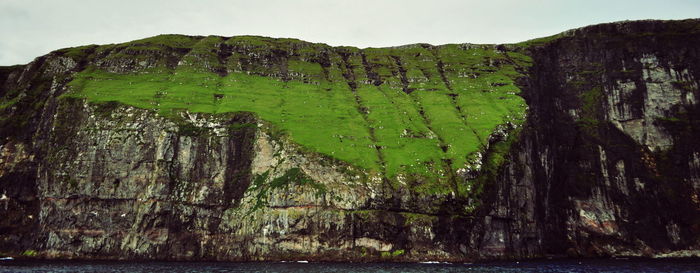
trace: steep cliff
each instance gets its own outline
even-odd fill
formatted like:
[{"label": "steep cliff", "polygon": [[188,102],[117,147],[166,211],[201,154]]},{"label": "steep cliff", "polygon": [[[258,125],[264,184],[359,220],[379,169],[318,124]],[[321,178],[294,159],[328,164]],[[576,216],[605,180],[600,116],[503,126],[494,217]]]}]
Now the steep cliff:
[{"label": "steep cliff", "polygon": [[700,204],[698,197],[698,116],[697,106],[700,46],[700,28],[696,20],[667,22],[647,21],[598,25],[570,31],[543,45],[531,47],[531,53],[535,63],[525,84],[528,90],[525,97],[531,107],[528,118],[529,130],[521,137],[524,161],[516,166],[527,166],[526,171],[534,182],[535,199],[534,208],[544,252],[577,255],[687,255],[691,249],[697,250]]},{"label": "steep cliff", "polygon": [[0,252],[10,255],[22,254],[53,258],[221,260],[466,260],[555,256],[696,256],[700,247],[700,153],[697,99],[700,70],[700,26],[699,20],[612,23],[576,29],[555,36],[512,45],[418,45],[381,49],[337,48],[295,40],[254,37],[193,37],[166,35],[117,45],[89,46],[55,51],[26,65],[0,68],[0,212]]}]

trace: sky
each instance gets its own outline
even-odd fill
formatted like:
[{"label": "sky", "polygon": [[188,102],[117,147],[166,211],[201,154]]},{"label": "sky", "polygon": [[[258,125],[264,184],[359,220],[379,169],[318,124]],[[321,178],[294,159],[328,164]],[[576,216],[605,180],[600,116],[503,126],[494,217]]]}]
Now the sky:
[{"label": "sky", "polygon": [[94,0],[0,0],[0,66],[28,63],[36,57],[57,49],[82,45],[119,43],[162,34],[215,35],[227,36],[246,35],[292,38],[338,46],[383,47],[417,43],[443,44],[450,43],[512,43],[555,34],[570,29],[593,24],[626,20],[651,19],[683,19],[700,17],[700,0],[451,0],[191,0],[168,0],[164,1],[134,0],[102,1]]}]

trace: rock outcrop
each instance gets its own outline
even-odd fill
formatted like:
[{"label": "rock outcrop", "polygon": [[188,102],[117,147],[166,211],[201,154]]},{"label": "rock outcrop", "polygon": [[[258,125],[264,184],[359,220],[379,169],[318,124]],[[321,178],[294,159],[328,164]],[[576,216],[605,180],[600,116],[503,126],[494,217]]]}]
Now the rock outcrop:
[{"label": "rock outcrop", "polygon": [[[518,81],[530,110],[522,128],[501,128],[492,134],[484,162],[499,155],[505,160],[492,174],[485,170],[455,175],[461,179],[482,179],[484,189],[481,195],[465,199],[441,193],[417,193],[401,186],[391,185],[379,174],[312,151],[282,136],[274,126],[251,113],[199,114],[183,111],[172,117],[118,103],[92,103],[82,99],[61,97],[67,90],[72,74],[92,64],[87,60],[56,53],[40,57],[28,65],[0,68],[0,129],[0,253],[11,255],[27,254],[50,258],[216,260],[434,260],[521,259],[548,256],[691,256],[700,254],[700,111],[697,100],[700,96],[700,21],[645,21],[604,24],[569,31],[551,38],[517,45],[493,46],[494,50],[530,55],[534,66],[522,69],[526,76]],[[161,64],[176,66],[184,53],[176,50],[167,55],[136,59],[123,58],[94,64],[118,71]],[[226,67],[217,67],[221,53],[208,66],[225,75]],[[270,65],[273,54],[248,65]]]}]

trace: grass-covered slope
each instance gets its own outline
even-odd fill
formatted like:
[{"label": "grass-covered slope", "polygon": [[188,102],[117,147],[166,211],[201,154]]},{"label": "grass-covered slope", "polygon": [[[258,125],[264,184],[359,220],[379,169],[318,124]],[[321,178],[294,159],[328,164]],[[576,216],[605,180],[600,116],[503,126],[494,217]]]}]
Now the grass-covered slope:
[{"label": "grass-covered slope", "polygon": [[470,160],[488,144],[488,138],[498,124],[522,122],[526,106],[513,81],[521,76],[517,69],[529,65],[527,56],[485,45],[454,44],[441,46],[413,45],[391,48],[369,48],[333,47],[290,39],[276,39],[246,36],[227,38],[213,36],[197,37],[164,35],[123,44],[65,49],[58,52],[77,60],[90,60],[85,69],[75,75],[69,85],[70,91],[63,96],[87,98],[91,102],[115,101],[172,115],[176,111],[216,113],[243,111],[253,112],[282,131],[294,141],[309,149],[385,175],[392,180],[399,174],[447,182],[455,171],[468,165]]}]

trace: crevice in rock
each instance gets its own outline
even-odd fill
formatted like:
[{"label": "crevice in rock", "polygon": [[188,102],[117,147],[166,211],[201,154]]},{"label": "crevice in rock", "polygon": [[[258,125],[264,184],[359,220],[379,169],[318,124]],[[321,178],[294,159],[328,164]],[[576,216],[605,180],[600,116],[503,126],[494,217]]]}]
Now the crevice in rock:
[{"label": "crevice in rock", "polygon": [[[229,125],[229,139],[226,154],[226,163],[224,191],[224,204],[228,206],[238,207],[242,198],[252,182],[251,164],[253,160],[254,152],[255,135],[257,130],[257,126],[233,126]],[[231,125],[240,124],[254,124],[253,117],[245,114],[239,114],[230,121]]]},{"label": "crevice in rock", "polygon": [[214,72],[218,74],[219,76],[224,77],[228,75],[227,64],[229,59],[233,54],[233,46],[230,45],[222,41],[218,46],[216,53],[217,53],[217,58],[220,66],[214,67]]},{"label": "crevice in rock", "polygon": [[444,64],[441,59],[440,59],[436,56],[435,56],[437,59],[437,69],[443,82],[447,88],[448,90],[452,90],[452,87],[450,82],[448,79],[445,74],[444,68]]},{"label": "crevice in rock", "polygon": [[320,52],[317,60],[315,61],[321,66],[323,77],[327,82],[332,82],[330,78],[329,69],[332,65],[328,51],[324,49]]},{"label": "crevice in rock", "polygon": [[373,66],[373,65],[368,62],[367,59],[366,54],[362,53],[361,52],[362,63],[365,70],[365,72],[372,85],[378,86],[382,84],[383,82],[380,77],[378,73],[374,71]]},{"label": "crevice in rock", "polygon": [[170,144],[172,142],[172,154],[170,160],[164,163],[167,164],[168,174],[168,180],[170,196],[177,196],[177,188],[180,182],[180,169],[178,157],[181,137],[176,133],[171,136]]},{"label": "crevice in rock", "polygon": [[172,48],[168,48],[175,54],[169,54],[169,56],[167,56],[166,63],[166,67],[171,70],[174,70],[185,56],[191,52],[193,48]]},{"label": "crevice in rock", "polygon": [[394,60],[397,66],[401,83],[402,83],[402,89],[404,93],[409,94],[416,90],[415,89],[409,87],[409,81],[406,75],[407,70],[404,67],[399,56],[391,56]]},{"label": "crevice in rock", "polygon": [[[87,66],[91,63],[96,59],[93,55],[96,51],[99,46],[95,45],[88,47],[90,48],[83,50],[85,51],[85,55],[77,61],[77,64],[73,71],[78,72],[80,72],[87,68]],[[92,57],[94,58],[89,58]]]},{"label": "crevice in rock", "polygon": [[289,53],[285,50],[275,48],[271,50],[271,59],[274,65],[279,72],[279,77],[283,80],[281,81],[287,82],[291,80],[288,70],[288,61]]}]

